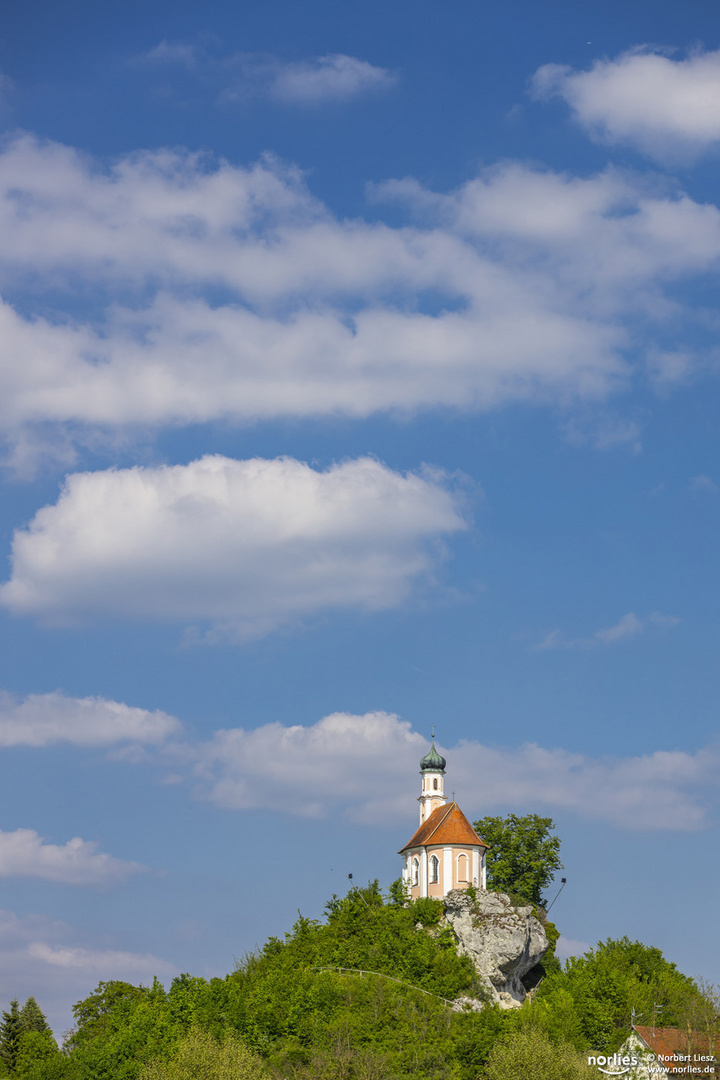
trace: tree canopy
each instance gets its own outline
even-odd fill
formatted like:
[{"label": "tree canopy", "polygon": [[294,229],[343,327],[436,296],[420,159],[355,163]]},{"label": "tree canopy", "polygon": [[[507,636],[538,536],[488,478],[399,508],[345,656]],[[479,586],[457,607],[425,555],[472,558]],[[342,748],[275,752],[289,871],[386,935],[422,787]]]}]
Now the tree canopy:
[{"label": "tree canopy", "polygon": [[171,1059],[158,1058],[144,1067],[140,1075],[140,1080],[217,1080],[271,1080],[270,1075],[261,1059],[249,1049],[232,1031],[221,1041],[200,1028],[194,1027],[180,1039]]},{"label": "tree canopy", "polygon": [[552,834],[555,827],[552,819],[534,814],[519,816],[511,813],[505,817],[489,816],[474,822],[474,828],[490,846],[486,859],[488,888],[494,891],[504,892],[537,906],[545,906],[543,892],[551,882],[556,872],[564,868],[560,858],[560,838]]},{"label": "tree canopy", "polygon": [[45,1016],[33,995],[27,998],[27,999],[20,1012],[20,1017],[22,1028],[24,1032],[48,1032],[50,1029]]},{"label": "tree canopy", "polygon": [[657,1021],[668,1027],[696,1028],[713,1023],[711,994],[702,992],[694,980],[682,974],[658,949],[624,937],[618,940],[608,939],[579,957],[570,958],[562,969],[551,972],[539,987],[534,998],[518,1019],[523,1023],[536,1025],[554,1038],[563,1037],[580,1049],[593,1049],[599,1052],[613,1052],[627,1039],[633,1014],[639,1023]]},{"label": "tree canopy", "polygon": [[1,1075],[16,1077],[20,1080],[55,1080],[66,1075],[67,1060],[58,1048],[45,1016],[34,997],[30,996],[21,1009],[17,1000],[12,1001],[8,1010],[3,1012],[0,1027],[0,1058],[4,1071]]},{"label": "tree canopy", "polygon": [[537,1027],[529,1027],[525,1030],[510,1033],[498,1040],[491,1053],[484,1074],[485,1080],[598,1080],[598,1073],[575,1048],[564,1040],[554,1042]]}]

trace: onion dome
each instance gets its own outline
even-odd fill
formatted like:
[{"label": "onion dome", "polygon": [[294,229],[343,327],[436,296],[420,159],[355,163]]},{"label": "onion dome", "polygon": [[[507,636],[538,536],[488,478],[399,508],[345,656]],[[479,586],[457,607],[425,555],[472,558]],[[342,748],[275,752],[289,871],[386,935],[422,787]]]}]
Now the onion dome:
[{"label": "onion dome", "polygon": [[420,760],[420,769],[421,773],[427,771],[439,771],[444,773],[446,764],[446,759],[439,754],[435,747],[434,738],[431,747],[428,753]]}]

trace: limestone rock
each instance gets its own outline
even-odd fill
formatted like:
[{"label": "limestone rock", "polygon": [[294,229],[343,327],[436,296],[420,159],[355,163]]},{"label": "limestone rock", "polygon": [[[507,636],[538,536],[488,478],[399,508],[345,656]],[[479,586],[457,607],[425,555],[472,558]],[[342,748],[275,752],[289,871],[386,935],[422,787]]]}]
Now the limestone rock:
[{"label": "limestone rock", "polygon": [[506,894],[480,891],[473,900],[466,890],[451,890],[444,899],[445,920],[452,928],[458,939],[458,953],[469,956],[491,998],[503,1008],[516,1008],[522,1004],[533,981],[531,972],[550,948],[542,923],[532,915],[532,906],[514,907]]}]

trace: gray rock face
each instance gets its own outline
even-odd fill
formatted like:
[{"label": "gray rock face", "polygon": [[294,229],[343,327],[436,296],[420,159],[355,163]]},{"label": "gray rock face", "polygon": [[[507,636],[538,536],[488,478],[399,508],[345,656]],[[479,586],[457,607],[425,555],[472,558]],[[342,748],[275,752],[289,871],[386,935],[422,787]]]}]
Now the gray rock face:
[{"label": "gray rock face", "polygon": [[549,943],[539,920],[532,915],[532,907],[514,907],[506,894],[479,891],[474,902],[465,890],[452,890],[444,899],[445,919],[453,929],[458,939],[458,953],[470,957],[492,999],[504,1008],[520,1007],[528,993],[523,980],[549,949]]}]

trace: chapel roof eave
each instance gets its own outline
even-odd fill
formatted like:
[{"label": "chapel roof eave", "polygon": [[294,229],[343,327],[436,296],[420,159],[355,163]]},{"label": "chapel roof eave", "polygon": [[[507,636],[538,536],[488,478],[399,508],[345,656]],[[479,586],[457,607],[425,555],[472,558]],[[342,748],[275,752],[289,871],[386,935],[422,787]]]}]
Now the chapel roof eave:
[{"label": "chapel roof eave", "polygon": [[415,832],[408,843],[399,851],[400,855],[411,848],[441,845],[459,845],[488,848],[488,844],[477,834],[457,803],[452,802],[444,806],[437,807]]}]

